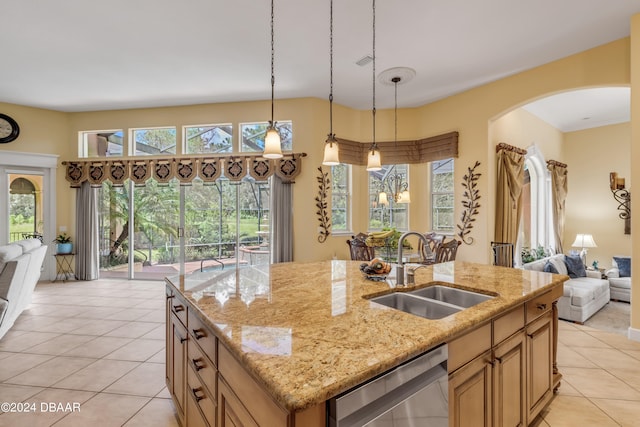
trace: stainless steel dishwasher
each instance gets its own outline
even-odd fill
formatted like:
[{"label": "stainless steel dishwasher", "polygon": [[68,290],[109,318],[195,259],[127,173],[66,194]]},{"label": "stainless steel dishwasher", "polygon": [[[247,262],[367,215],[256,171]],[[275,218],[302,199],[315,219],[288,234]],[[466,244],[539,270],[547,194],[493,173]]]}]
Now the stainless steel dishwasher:
[{"label": "stainless steel dishwasher", "polygon": [[329,427],[354,427],[358,426],[377,427],[448,427],[448,383],[447,364],[448,352],[447,345],[443,344],[367,382],[330,400],[329,409]]}]

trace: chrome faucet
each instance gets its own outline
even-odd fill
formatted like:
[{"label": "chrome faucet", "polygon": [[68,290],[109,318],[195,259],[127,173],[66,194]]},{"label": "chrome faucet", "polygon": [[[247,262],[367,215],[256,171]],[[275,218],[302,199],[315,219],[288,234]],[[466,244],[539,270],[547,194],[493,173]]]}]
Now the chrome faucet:
[{"label": "chrome faucet", "polygon": [[404,277],[404,262],[402,257],[403,247],[403,243],[406,237],[412,235],[416,236],[423,241],[426,251],[430,251],[430,247],[426,238],[423,234],[413,231],[408,231],[401,235],[398,241],[397,263],[396,272],[396,286],[404,286],[405,282]]}]

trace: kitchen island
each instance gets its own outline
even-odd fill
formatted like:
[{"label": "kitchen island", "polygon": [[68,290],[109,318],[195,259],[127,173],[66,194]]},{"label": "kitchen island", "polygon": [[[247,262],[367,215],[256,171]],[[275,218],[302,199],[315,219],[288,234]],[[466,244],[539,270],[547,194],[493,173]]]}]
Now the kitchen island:
[{"label": "kitchen island", "polygon": [[[451,425],[465,425],[465,417],[477,417],[475,413],[465,414],[465,409],[456,407],[458,384],[474,364],[481,364],[486,382],[492,377],[496,347],[504,341],[519,341],[522,351],[532,350],[517,357],[523,376],[528,368],[551,373],[557,338],[557,313],[551,305],[562,295],[562,284],[568,277],[559,275],[455,261],[417,269],[415,274],[416,286],[395,289],[393,281],[367,281],[355,261],[325,261],[306,263],[288,263],[200,273],[167,278],[167,383],[183,425],[196,426],[258,425],[273,426],[325,426],[325,401],[443,343],[449,343],[450,372],[449,391]],[[426,319],[372,302],[371,298],[388,293],[429,286],[435,283],[491,295],[492,299],[438,320]],[[560,376],[556,370],[549,381],[532,379],[536,384],[522,383],[523,408],[518,413],[528,424],[551,399],[550,389],[557,388]],[[499,412],[498,408],[481,415],[492,423]],[[490,400],[488,385],[484,383],[483,398]],[[529,401],[542,392],[544,398]]]}]

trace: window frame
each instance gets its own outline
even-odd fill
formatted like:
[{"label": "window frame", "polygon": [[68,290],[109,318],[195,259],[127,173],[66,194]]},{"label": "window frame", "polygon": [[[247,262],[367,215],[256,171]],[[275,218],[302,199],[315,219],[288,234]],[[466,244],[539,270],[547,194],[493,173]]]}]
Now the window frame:
[{"label": "window frame", "polygon": [[[353,170],[352,165],[342,163],[334,166],[330,166],[331,192],[331,221],[332,228],[331,230],[332,234],[337,235],[346,234],[344,235],[352,234],[352,172]],[[335,228],[333,220],[335,217],[334,211],[335,199],[337,195],[344,199],[344,204],[345,228],[337,230]],[[343,167],[346,169],[344,174],[345,176],[345,185],[344,183],[345,191],[336,193],[335,189],[334,168]]]},{"label": "window frame", "polygon": [[[433,161],[429,163],[430,189],[431,223],[431,227],[432,231],[436,231],[445,234],[453,234],[455,231],[455,185],[454,181],[455,177],[455,158],[449,158]],[[452,166],[451,167],[452,183],[450,191],[434,191],[435,179],[434,166],[443,162],[451,162]],[[441,196],[451,196],[453,202],[450,207],[445,207],[451,209],[451,228],[447,229],[436,227],[436,225],[441,221],[435,221],[438,216],[438,208],[442,208],[436,203],[436,199]]]}]

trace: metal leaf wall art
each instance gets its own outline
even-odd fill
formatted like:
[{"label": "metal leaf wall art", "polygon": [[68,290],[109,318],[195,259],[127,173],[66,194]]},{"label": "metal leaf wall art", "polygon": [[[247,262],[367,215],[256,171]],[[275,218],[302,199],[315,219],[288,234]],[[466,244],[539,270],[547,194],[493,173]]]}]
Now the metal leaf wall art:
[{"label": "metal leaf wall art", "polygon": [[325,242],[330,233],[331,222],[329,217],[327,200],[330,181],[328,177],[328,172],[323,172],[322,167],[318,167],[319,175],[317,181],[319,185],[318,196],[315,197],[318,220],[320,224],[318,240],[321,243]]},{"label": "metal leaf wall art", "polygon": [[462,224],[457,225],[458,230],[459,230],[457,234],[465,244],[469,245],[473,243],[474,239],[469,235],[473,226],[475,221],[475,217],[479,212],[480,205],[478,201],[480,199],[479,190],[477,187],[477,182],[481,174],[479,173],[475,173],[476,168],[480,165],[480,162],[476,161],[474,166],[468,168],[468,173],[464,175],[462,185],[465,189],[463,195],[462,205],[464,209],[461,218]]}]

